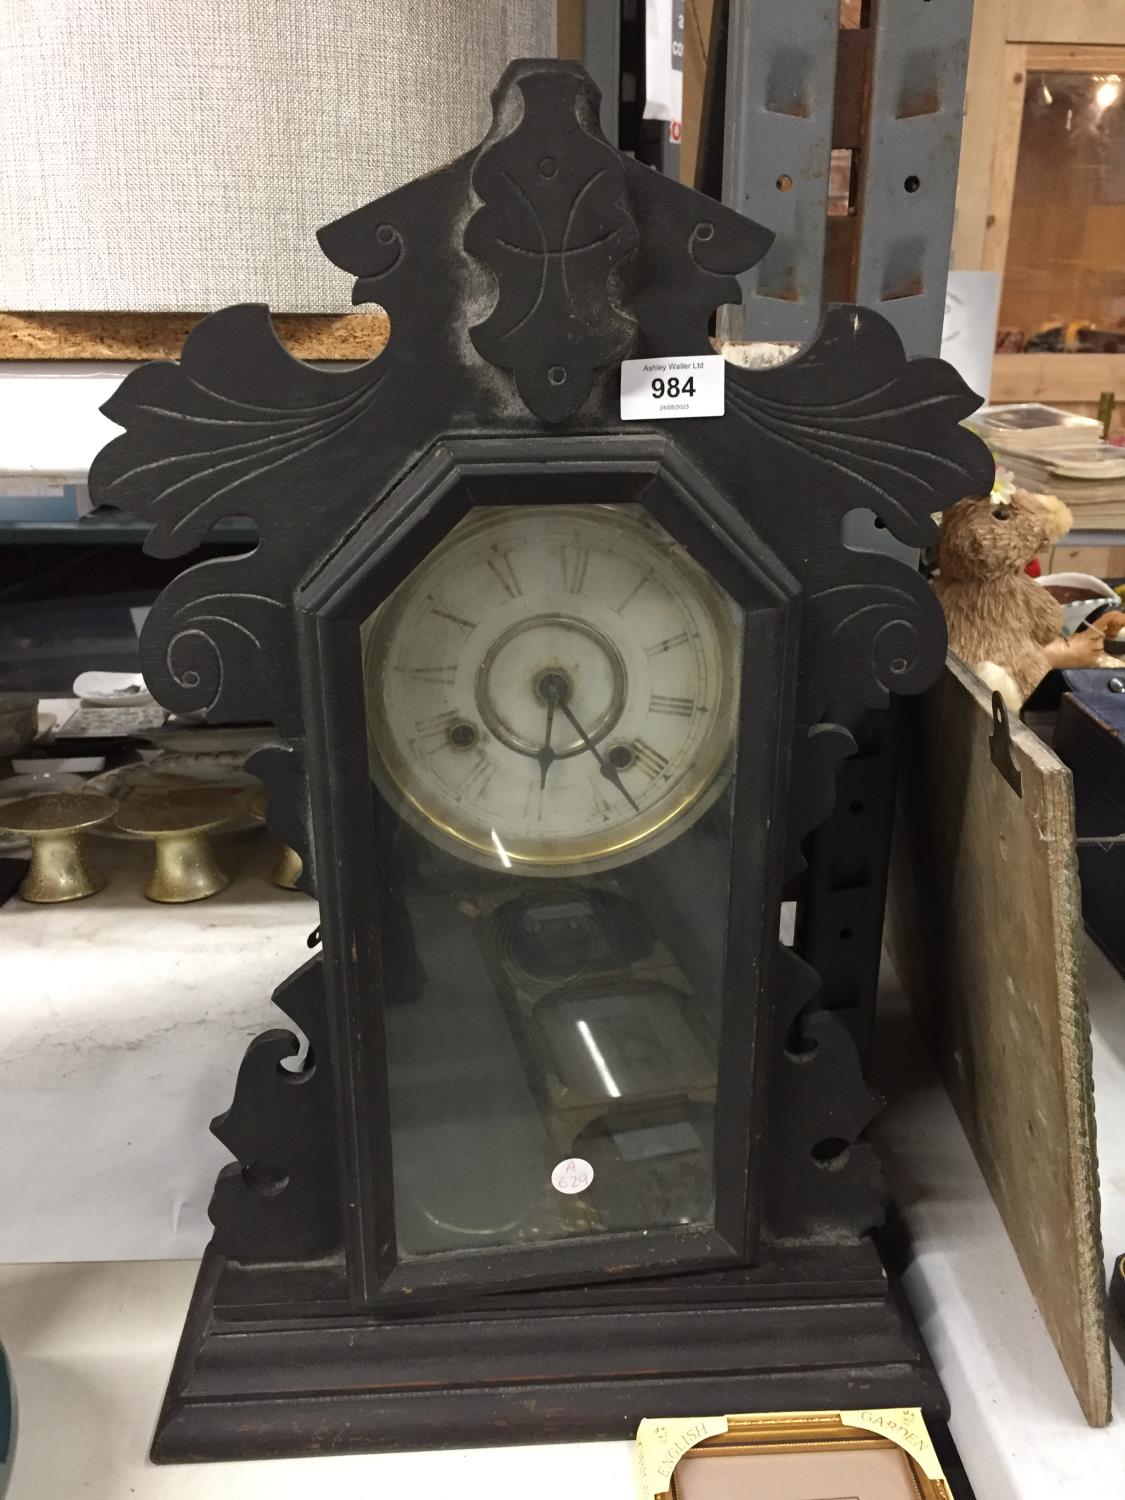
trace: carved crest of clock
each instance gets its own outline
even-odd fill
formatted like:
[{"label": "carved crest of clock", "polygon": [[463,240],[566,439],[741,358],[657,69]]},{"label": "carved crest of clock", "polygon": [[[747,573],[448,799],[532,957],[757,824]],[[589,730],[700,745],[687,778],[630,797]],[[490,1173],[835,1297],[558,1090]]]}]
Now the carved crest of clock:
[{"label": "carved crest of clock", "polygon": [[940,360],[907,361],[892,328],[872,310],[836,307],[800,356],[765,371],[726,366],[723,416],[621,420],[622,360],[712,354],[708,320],[770,243],[770,232],[619,153],[600,134],[597,90],[577,64],[525,60],[509,67],[494,93],[495,124],[476,150],[322,229],[320,247],[392,321],[386,351],[359,368],[316,369],[287,354],[261,305],[214,313],[189,336],[180,360],[134,371],[105,409],[125,430],[96,460],[94,494],[151,522],[147,550],[164,557],[191,552],[224,515],[251,516],[261,539],[244,555],[190,566],[162,593],[142,636],[144,675],[164,706],[221,723],[268,721],[277,735],[250,763],[267,787],[270,828],[301,856],[303,889],[319,900],[322,948],[274,994],[288,1023],[252,1042],[216,1134],[235,1156],[214,1188],[213,1225],[152,1453],[176,1461],[630,1434],[641,1415],[943,1403],[939,1385],[871,1241],[883,1213],[879,1167],[862,1134],[877,1109],[846,1026],[819,1002],[822,978],[780,934],[782,901],[804,901],[802,843],[833,808],[835,770],[853,748],[846,713],[928,685],[944,661],[942,615],[925,582],[900,560],[844,545],[848,512],[870,511],[906,545],[927,543],[935,510],[992,484],[988,450],[958,424],[977,400]]}]

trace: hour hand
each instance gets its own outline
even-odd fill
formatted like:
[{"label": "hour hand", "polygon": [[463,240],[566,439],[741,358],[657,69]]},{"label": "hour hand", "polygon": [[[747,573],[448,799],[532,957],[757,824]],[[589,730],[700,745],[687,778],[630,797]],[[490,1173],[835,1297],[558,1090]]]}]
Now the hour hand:
[{"label": "hour hand", "polygon": [[540,789],[545,788],[548,773],[551,766],[558,757],[550,745],[556,701],[555,694],[548,692],[547,712],[544,742],[536,757],[540,770]]}]

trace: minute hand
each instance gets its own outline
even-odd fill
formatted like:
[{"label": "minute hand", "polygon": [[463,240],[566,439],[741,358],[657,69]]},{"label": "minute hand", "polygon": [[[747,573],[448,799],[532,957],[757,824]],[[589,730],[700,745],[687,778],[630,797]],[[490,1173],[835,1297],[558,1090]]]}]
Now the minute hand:
[{"label": "minute hand", "polygon": [[584,746],[594,757],[604,778],[616,787],[626,799],[634,810],[639,813],[639,805],[622,782],[617,769],[605,760],[576,718],[566,702],[560,702],[558,707],[581,740]]}]

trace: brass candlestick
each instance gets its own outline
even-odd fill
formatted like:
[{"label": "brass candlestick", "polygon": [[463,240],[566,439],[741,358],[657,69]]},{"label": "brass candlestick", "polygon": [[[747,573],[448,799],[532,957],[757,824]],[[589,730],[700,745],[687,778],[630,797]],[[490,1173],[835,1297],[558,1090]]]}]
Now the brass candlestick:
[{"label": "brass candlestick", "polygon": [[19,896],[26,901],[45,904],[73,901],[94,894],[104,886],[104,880],[92,872],[84,861],[81,839],[83,831],[106,821],[117,811],[118,805],[114,799],[96,792],[74,791],[41,794],[0,807],[0,830],[24,835],[31,844],[31,859],[28,871],[18,889]]},{"label": "brass candlestick", "polygon": [[193,902],[216,894],[229,884],[229,878],[214,860],[206,835],[229,820],[237,810],[237,803],[228,793],[173,789],[159,795],[135,797],[118,810],[115,823],[122,831],[150,838],[154,845],[154,866],[143,893],[150,900],[168,904]]},{"label": "brass candlestick", "polygon": [[270,880],[275,886],[289,890],[297,890],[297,880],[301,873],[303,862],[295,850],[288,846],[283,846],[282,851],[270,875]]},{"label": "brass candlestick", "polygon": [[[298,890],[297,880],[301,873],[303,862],[297,852],[287,845],[283,845],[281,853],[269,876],[270,882],[281,889]],[[247,810],[256,818],[265,824],[267,811],[267,799],[264,789],[259,788],[252,793],[246,802]]]}]

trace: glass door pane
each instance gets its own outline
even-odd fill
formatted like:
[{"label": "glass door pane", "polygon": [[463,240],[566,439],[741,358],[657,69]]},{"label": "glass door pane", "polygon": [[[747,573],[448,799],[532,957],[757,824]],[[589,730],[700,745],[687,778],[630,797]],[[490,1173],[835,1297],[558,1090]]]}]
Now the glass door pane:
[{"label": "glass door pane", "polygon": [[716,1081],[723,998],[742,617],[734,603],[674,540],[634,505],[482,507],[455,528],[362,628],[369,757],[376,812],[397,1243],[400,1260],[465,1249],[506,1247],[713,1223]]},{"label": "glass door pane", "polygon": [[1000,314],[1000,348],[1007,352],[1125,352],[1125,98],[1121,75],[1107,67],[1105,71],[1028,70]]}]

